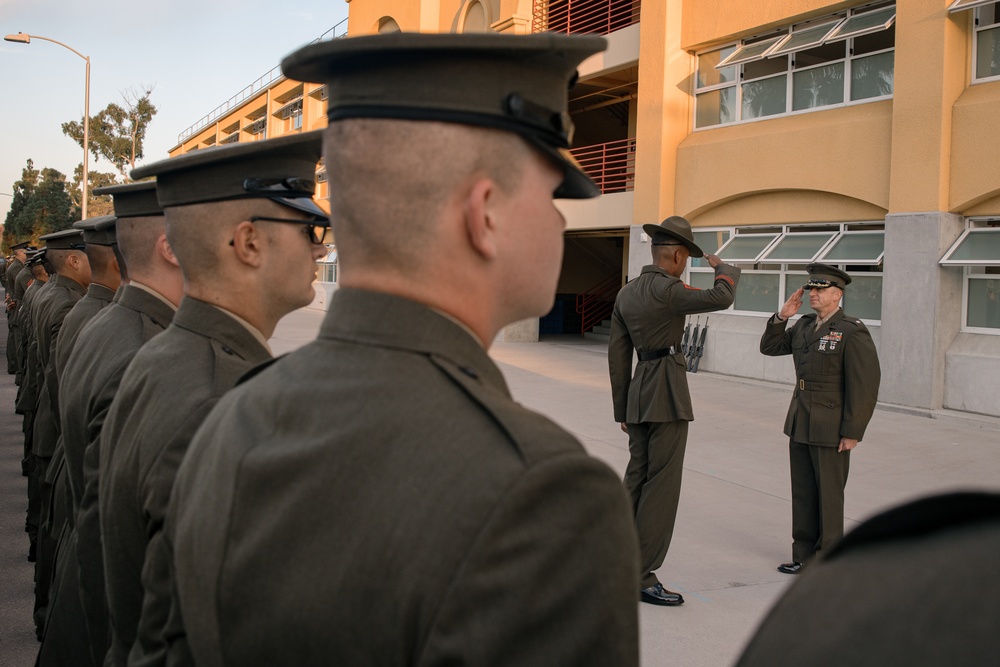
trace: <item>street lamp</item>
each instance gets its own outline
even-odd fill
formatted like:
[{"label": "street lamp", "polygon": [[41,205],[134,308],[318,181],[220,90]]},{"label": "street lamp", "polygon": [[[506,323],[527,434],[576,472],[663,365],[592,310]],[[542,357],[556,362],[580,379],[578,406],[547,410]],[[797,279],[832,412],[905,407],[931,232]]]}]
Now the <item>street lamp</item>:
[{"label": "street lamp", "polygon": [[29,44],[32,39],[47,41],[63,47],[71,51],[85,61],[86,65],[84,132],[83,148],[84,152],[82,175],[82,218],[87,219],[88,185],[89,178],[88,161],[89,135],[89,100],[90,78],[90,56],[85,56],[71,47],[59,41],[45,37],[23,33],[5,35],[4,40],[9,42]]}]

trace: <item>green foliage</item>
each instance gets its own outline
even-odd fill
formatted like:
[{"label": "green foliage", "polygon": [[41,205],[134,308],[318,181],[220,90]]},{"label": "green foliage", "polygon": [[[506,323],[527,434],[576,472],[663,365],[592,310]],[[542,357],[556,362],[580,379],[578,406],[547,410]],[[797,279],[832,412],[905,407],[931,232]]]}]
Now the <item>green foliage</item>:
[{"label": "green foliage", "polygon": [[6,250],[15,243],[28,240],[36,244],[42,235],[68,228],[78,217],[79,210],[75,209],[67,188],[65,175],[51,168],[45,168],[40,171],[34,168],[33,162],[29,159],[26,166],[22,171],[22,178],[13,184],[12,191],[14,198],[5,220],[2,242],[2,246]]},{"label": "green foliage", "polygon": [[[134,168],[135,162],[143,157],[143,147],[148,127],[158,109],[149,101],[153,88],[147,87],[139,91],[131,89],[122,93],[123,105],[112,103],[90,119],[90,132],[88,147],[95,160],[103,158],[114,165],[123,179],[127,179],[129,171]],[[83,119],[62,124],[62,132],[83,147]]]},{"label": "green foliage", "polygon": [[[114,214],[113,200],[110,195],[96,196],[92,193],[95,189],[116,184],[118,182],[116,174],[101,172],[90,170],[88,174],[88,217],[96,217]],[[75,168],[73,182],[67,187],[74,206],[74,215],[76,219],[80,219],[82,211],[81,204],[81,197],[82,163]]]}]

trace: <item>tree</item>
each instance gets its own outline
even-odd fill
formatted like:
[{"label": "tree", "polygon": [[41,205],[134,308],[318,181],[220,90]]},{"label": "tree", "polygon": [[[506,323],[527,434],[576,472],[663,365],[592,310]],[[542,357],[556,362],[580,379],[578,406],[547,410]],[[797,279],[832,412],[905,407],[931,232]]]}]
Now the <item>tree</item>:
[{"label": "tree", "polygon": [[[90,135],[88,145],[90,151],[96,160],[102,157],[114,165],[123,179],[128,180],[128,172],[135,167],[135,162],[143,157],[143,147],[147,129],[157,110],[150,100],[154,86],[143,86],[139,89],[131,88],[121,92],[124,106],[112,103],[90,119]],[[83,147],[83,124],[82,120],[62,124],[62,132]]]},{"label": "tree", "polygon": [[14,200],[6,218],[3,235],[3,245],[8,248],[15,242],[27,240],[37,243],[39,236],[69,228],[73,221],[78,219],[78,211],[74,211],[73,203],[66,188],[66,177],[60,172],[50,168],[45,168],[39,171],[34,168],[33,162],[29,159],[25,168],[22,172],[22,178],[13,185]]},{"label": "tree", "polygon": [[[88,217],[95,217],[114,214],[113,200],[109,195],[97,196],[93,194],[95,189],[116,184],[118,182],[116,174],[103,172],[88,171]],[[73,181],[68,188],[68,192],[72,200],[74,209],[73,214],[77,220],[82,216],[81,197],[82,163],[75,168]]]}]

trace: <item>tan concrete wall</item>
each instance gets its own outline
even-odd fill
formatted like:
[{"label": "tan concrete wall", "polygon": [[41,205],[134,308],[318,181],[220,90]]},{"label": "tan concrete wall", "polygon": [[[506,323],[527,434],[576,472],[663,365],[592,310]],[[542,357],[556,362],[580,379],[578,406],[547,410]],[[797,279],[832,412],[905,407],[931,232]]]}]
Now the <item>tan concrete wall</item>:
[{"label": "tan concrete wall", "polygon": [[424,18],[423,13],[426,5],[438,5],[434,0],[411,0],[392,2],[387,2],[383,0],[348,0],[349,7],[348,32],[351,36],[377,33],[380,20],[386,17],[391,17],[399,26],[402,31],[422,31]]},{"label": "tan concrete wall", "polygon": [[1000,135],[996,130],[997,120],[1000,115],[1000,81],[968,86],[954,106],[952,121],[950,175],[951,187],[948,208],[951,212],[973,215],[994,214],[1000,213],[1000,181],[997,177],[1000,172]]},{"label": "tan concrete wall", "polygon": [[[714,0],[710,3],[703,0],[664,0],[670,3],[680,3],[683,8],[683,27],[681,35],[682,49],[693,50],[706,46],[766,32],[768,30],[843,10],[859,4],[858,2],[831,2],[827,0],[784,0],[780,1],[744,0]],[[644,17],[648,4],[661,4],[644,0],[642,7]]]},{"label": "tan concrete wall", "polygon": [[[883,101],[730,126],[690,134],[677,150],[676,211],[701,225],[826,220],[866,220],[883,218],[889,201],[890,147],[893,102]],[[780,195],[756,198],[763,193]],[[720,214],[727,222],[719,222]]]}]

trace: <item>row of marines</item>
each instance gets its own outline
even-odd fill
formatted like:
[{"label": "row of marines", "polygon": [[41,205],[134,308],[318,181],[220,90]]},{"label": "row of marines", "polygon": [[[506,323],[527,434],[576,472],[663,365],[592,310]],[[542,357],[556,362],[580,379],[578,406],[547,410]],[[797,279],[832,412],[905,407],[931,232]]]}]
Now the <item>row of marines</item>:
[{"label": "row of marines", "polygon": [[[132,178],[153,180],[97,190],[114,198],[115,216],[79,221],[73,229],[46,235],[43,265],[50,267],[15,305],[30,351],[21,357],[23,395],[32,390],[38,400],[23,403],[37,553],[36,592],[41,665],[208,664],[637,664],[637,542],[620,481],[561,428],[515,403],[486,349],[504,325],[547,312],[554,298],[564,224],[552,197],[592,197],[598,190],[567,154],[566,89],[579,61],[604,47],[601,38],[400,35],[342,40],[308,46],[283,62],[288,76],[331,84],[329,129],[200,151],[135,169]],[[312,197],[325,137],[332,209],[338,212],[342,277],[317,341],[273,364],[268,342],[280,317],[313,301],[316,260],[325,254],[331,222]],[[438,86],[457,61],[469,66],[451,86]],[[567,609],[566,590],[588,591]]]},{"label": "row of marines", "polygon": [[[42,639],[38,665],[638,665],[638,599],[675,606],[683,598],[662,588],[654,575],[670,538],[654,535],[641,566],[633,484],[628,495],[616,475],[554,422],[515,403],[487,350],[504,325],[543,315],[552,307],[561,264],[565,221],[552,199],[594,197],[600,192],[567,152],[572,132],[566,94],[581,61],[606,47],[596,36],[427,35],[398,33],[312,43],[281,62],[286,77],[328,85],[327,129],[195,152],[133,170],[132,178],[157,180],[108,188],[116,213],[51,235],[24,292],[9,284],[20,352],[11,369],[22,374],[18,408],[25,416],[30,524],[36,527],[36,618]],[[807,571],[752,642],[742,664],[926,664],[924,642],[900,641],[880,629],[895,601],[876,589],[889,574],[908,583],[934,568],[872,553],[872,542],[911,522],[894,518]],[[329,230],[337,237],[341,279],[316,341],[275,361],[267,343],[281,317],[313,300],[312,280]],[[960,650],[967,664],[986,664],[995,654],[996,633],[975,632],[976,643],[937,634],[937,665]],[[689,231],[652,239],[670,267],[647,279],[677,278]],[[330,189],[330,217],[314,203],[316,166],[323,153]],[[989,505],[992,527],[1000,510],[995,496],[952,499],[957,512]],[[993,632],[997,595],[975,606]],[[710,258],[728,300],[737,279]],[[775,332],[798,308],[799,290],[776,317]],[[633,422],[616,400],[616,417],[632,435]],[[669,436],[683,454],[684,429]],[[928,540],[922,531],[903,531],[902,538]]]}]

